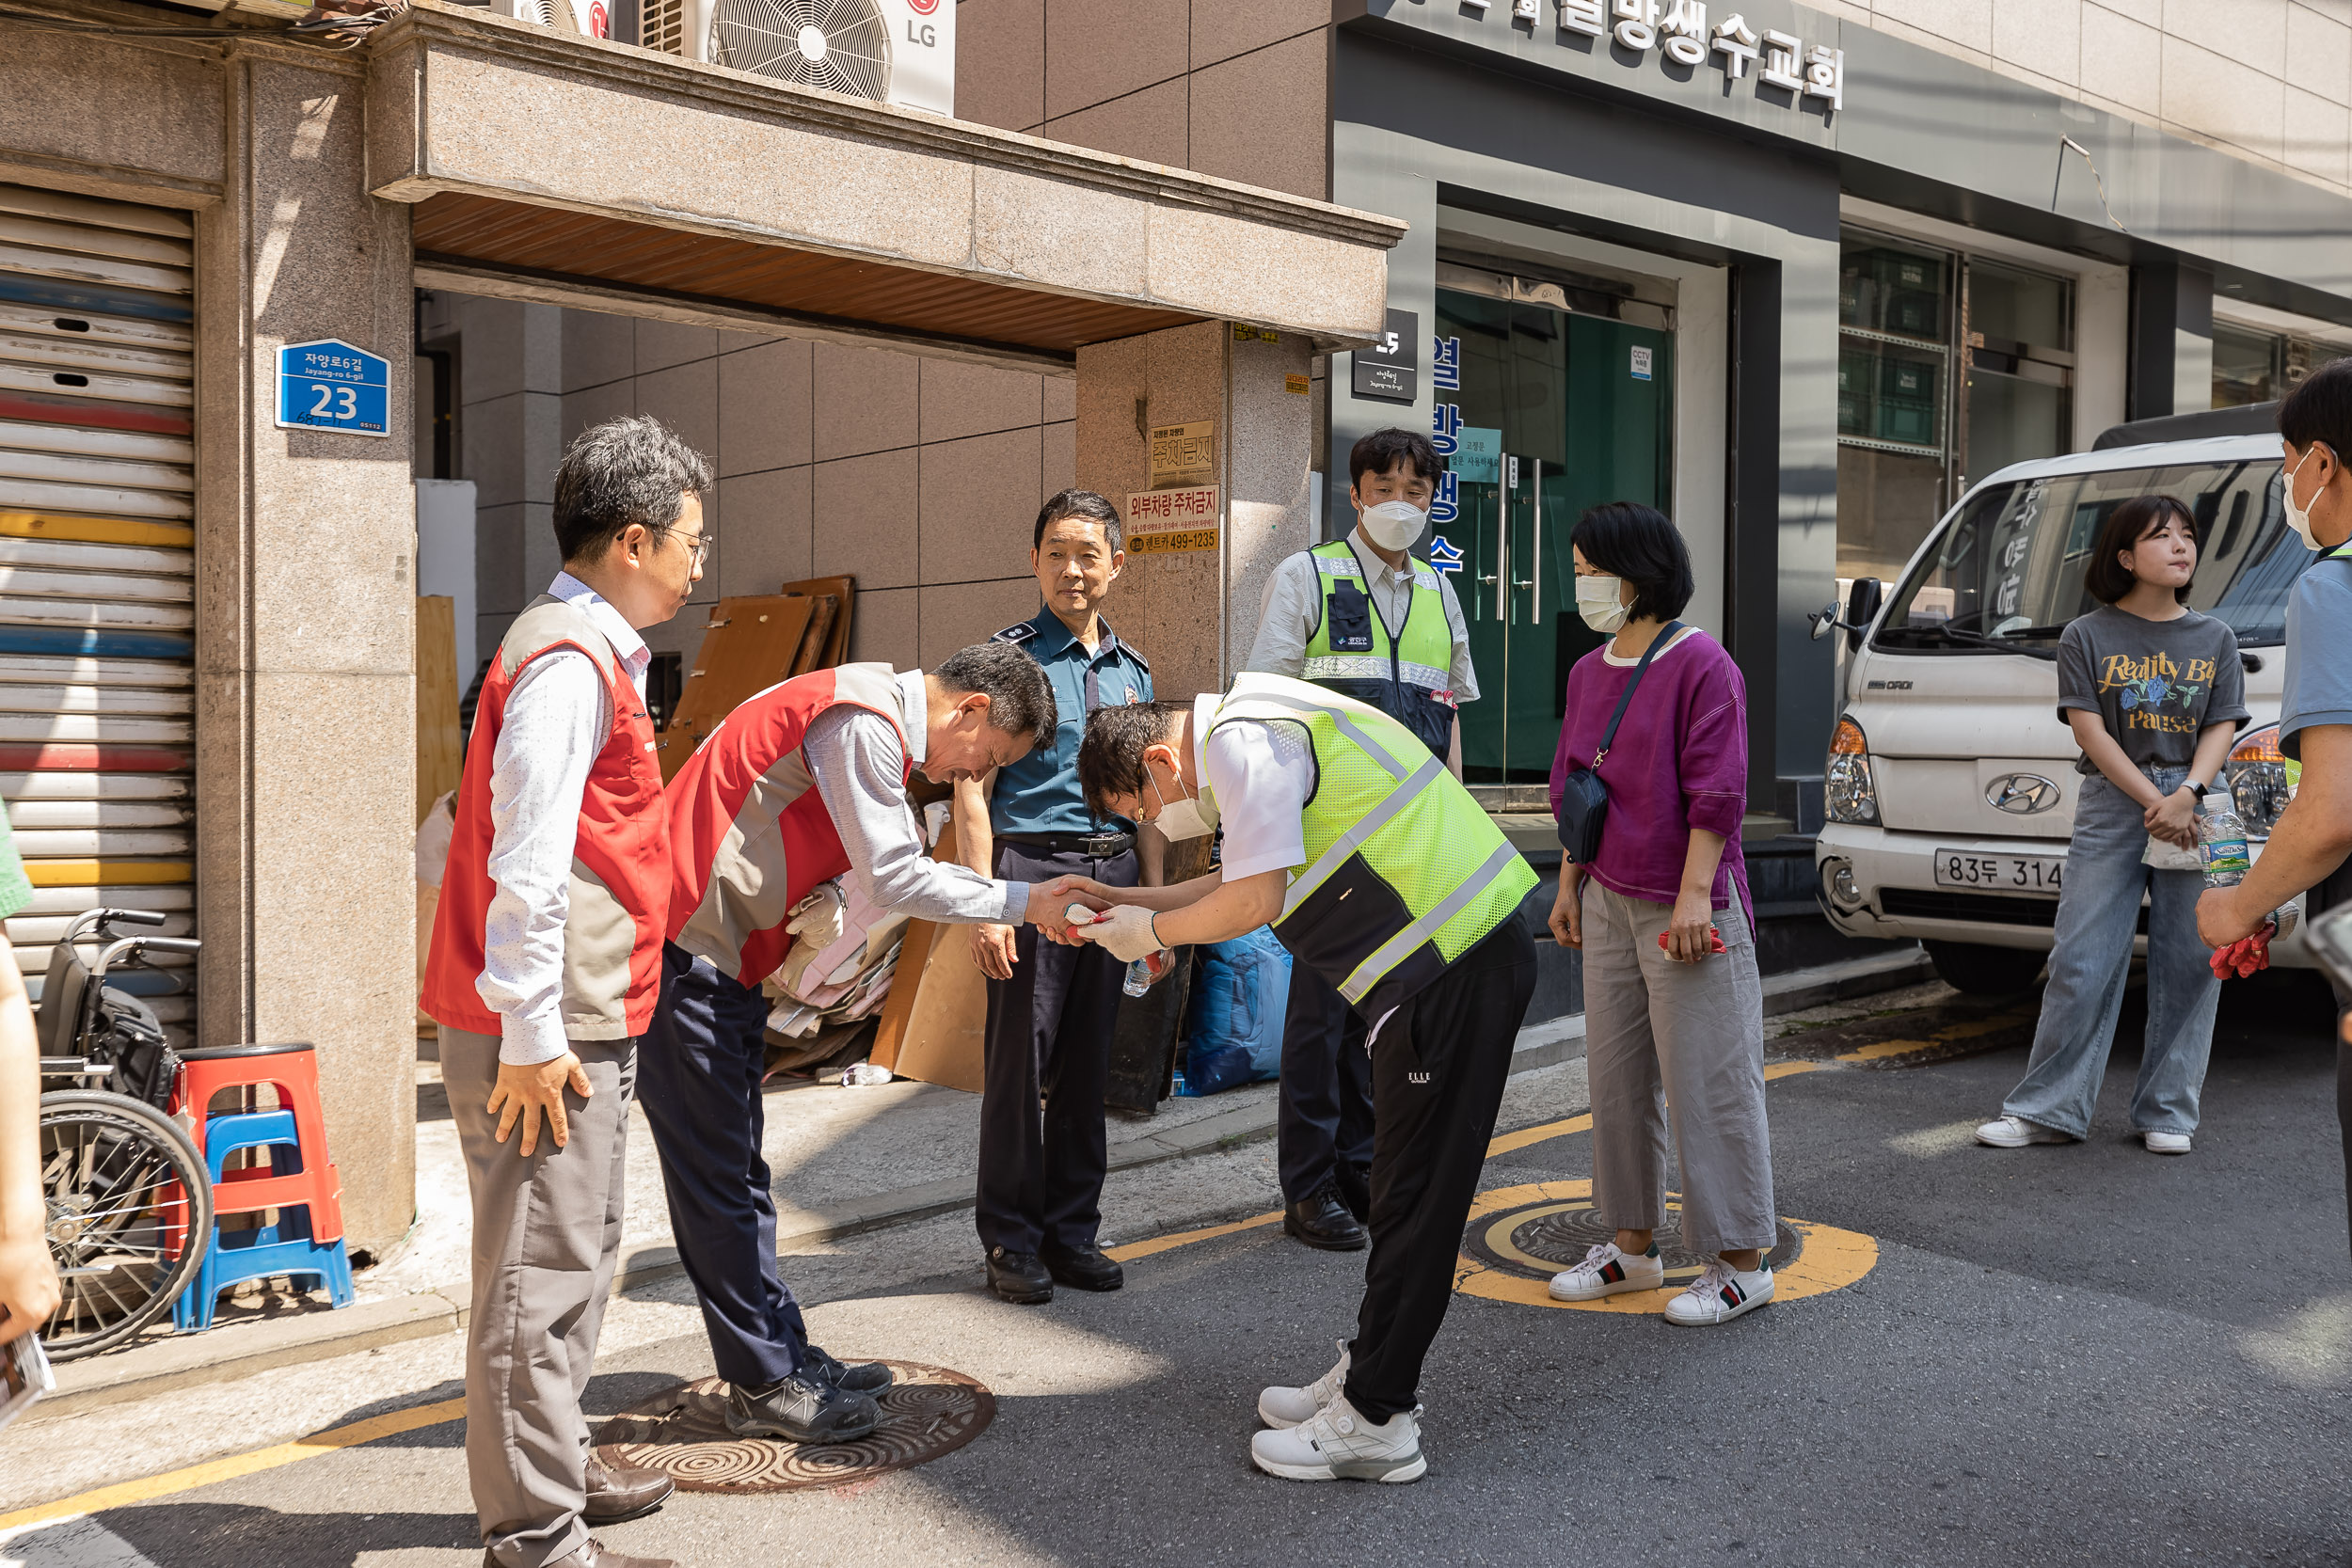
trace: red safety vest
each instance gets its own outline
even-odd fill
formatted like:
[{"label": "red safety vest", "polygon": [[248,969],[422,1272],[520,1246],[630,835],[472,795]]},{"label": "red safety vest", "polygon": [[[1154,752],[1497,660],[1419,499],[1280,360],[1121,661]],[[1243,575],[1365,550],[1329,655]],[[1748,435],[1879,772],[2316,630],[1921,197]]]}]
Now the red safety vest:
[{"label": "red safety vest", "polygon": [[588,1039],[627,1039],[647,1031],[659,998],[662,940],[669,909],[668,817],[650,717],[610,641],[580,609],[544,595],[526,608],[503,639],[482,689],[454,809],[454,828],[435,923],[421,1007],[442,1024],[487,1035],[501,1034],[501,1020],[483,1001],[475,986],[485,968],[485,921],[495,888],[486,867],[492,843],[490,778],[506,701],[526,666],[536,657],[565,647],[588,655],[605,682],[612,716],[611,733],[592,766],[581,798],[564,941],[562,1014],[567,1036]]},{"label": "red safety vest", "polygon": [[817,717],[839,704],[881,714],[899,735],[902,784],[914,769],[889,665],[858,664],[819,671],[777,684],[747,700],[712,731],[668,785],[671,835],[670,939],[744,986],[757,986],[781,966],[793,940],[785,928],[790,910],[815,886],[850,869],[848,855],[802,755],[802,740]]}]

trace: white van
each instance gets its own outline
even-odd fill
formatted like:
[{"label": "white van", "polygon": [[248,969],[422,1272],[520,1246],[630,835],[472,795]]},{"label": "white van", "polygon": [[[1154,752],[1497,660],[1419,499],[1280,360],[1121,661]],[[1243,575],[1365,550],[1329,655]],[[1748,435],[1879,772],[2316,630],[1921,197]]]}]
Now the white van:
[{"label": "white van", "polygon": [[[2187,503],[2199,520],[2203,544],[2188,603],[2232,625],[2240,646],[2250,721],[2240,732],[2225,771],[2257,854],[2286,799],[2285,770],[2277,746],[2285,608],[2293,582],[2313,557],[2285,526],[2280,498],[2280,439],[2271,433],[2125,446],[2011,466],[1976,485],[1931,534],[1883,603],[1875,578],[1855,583],[1842,619],[1820,618],[1851,638],[1841,709],[1825,771],[1826,823],[1817,841],[1818,898],[1831,922],[1850,936],[1921,940],[1941,976],[1963,991],[2010,991],[2029,986],[2049,949],[2077,789],[2079,747],[2057,711],[2056,649],[2066,623],[2096,606],[2084,588],[2084,569],[2101,524],[2117,504],[2136,496],[2165,492]],[[2299,921],[2272,950],[2275,963],[2309,966]]]}]

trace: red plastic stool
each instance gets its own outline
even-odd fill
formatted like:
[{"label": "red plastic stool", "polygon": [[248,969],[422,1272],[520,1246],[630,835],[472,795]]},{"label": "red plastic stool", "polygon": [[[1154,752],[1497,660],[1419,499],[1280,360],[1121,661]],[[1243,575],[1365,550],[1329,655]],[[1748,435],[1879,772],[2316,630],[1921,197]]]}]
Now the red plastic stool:
[{"label": "red plastic stool", "polygon": [[[237,1172],[215,1188],[215,1212],[238,1212],[299,1205],[308,1206],[313,1240],[324,1243],[342,1238],[339,1173],[327,1153],[314,1049],[310,1042],[286,1042],[197,1049],[182,1053],[183,1069],[171,1109],[187,1113],[199,1155],[207,1158],[206,1133],[213,1099],[224,1091],[273,1087],[280,1108],[293,1113],[301,1169],[290,1175]],[[250,1108],[241,1102],[230,1115],[246,1114]]]}]

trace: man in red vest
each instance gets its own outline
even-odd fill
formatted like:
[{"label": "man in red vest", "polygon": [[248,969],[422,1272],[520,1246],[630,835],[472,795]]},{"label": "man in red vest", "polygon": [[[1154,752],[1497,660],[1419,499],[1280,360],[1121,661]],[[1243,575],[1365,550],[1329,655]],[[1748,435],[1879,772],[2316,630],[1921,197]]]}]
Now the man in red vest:
[{"label": "man in red vest", "polygon": [[993,641],[962,649],[930,673],[860,663],[792,678],[749,699],[715,729],[668,784],[673,867],[662,999],[645,1057],[643,1101],[661,1160],[675,1243],[701,1304],[718,1370],[730,1386],[725,1422],[738,1435],[846,1442],[872,1432],[891,1372],[883,1364],[846,1365],[811,1343],[799,1307],[776,1271],[775,1215],[762,1147],[765,1026],[771,1006],[760,988],[789,952],[791,910],[820,883],[854,871],[874,904],[936,922],[1032,924],[1055,941],[1067,941],[1068,882],[1006,882],[928,855],[904,788],[915,769],[940,784],[977,780],[1054,741],[1057,707],[1044,671],[1019,647]]},{"label": "man in red vest", "polygon": [[589,1378],[622,1230],[628,1110],[637,1071],[637,1041],[653,1021],[670,903],[669,821],[644,690],[650,656],[638,629],[669,620],[686,601],[708,546],[700,500],[712,483],[706,461],[651,418],[620,418],[586,431],[567,449],[555,480],[554,527],[564,568],[511,626],[484,681],[467,756],[421,1005],[440,1025],[440,1067],[468,1168],[473,1209],[472,1290],[466,1373],[468,1465],[489,1568],[670,1568],[605,1549],[589,1530],[651,1510],[672,1490],[667,1476],[605,1465],[594,1455],[579,1401]]}]

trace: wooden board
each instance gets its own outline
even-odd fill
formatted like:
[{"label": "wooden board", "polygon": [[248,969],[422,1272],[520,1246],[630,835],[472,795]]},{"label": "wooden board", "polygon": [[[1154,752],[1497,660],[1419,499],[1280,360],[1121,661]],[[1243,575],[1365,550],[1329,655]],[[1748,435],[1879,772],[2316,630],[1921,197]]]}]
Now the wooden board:
[{"label": "wooden board", "polygon": [[832,628],[838,616],[840,602],[838,596],[830,594],[813,596],[811,615],[792,667],[792,673],[797,676],[824,667],[822,657],[829,643]]},{"label": "wooden board", "polygon": [[847,661],[854,608],[855,578],[843,576],[785,583],[780,589],[781,593],[804,594],[812,597],[832,594],[839,600],[838,611],[823,655],[816,668],[831,668]]},{"label": "wooden board", "polygon": [[416,630],[416,715],[417,732],[414,822],[421,823],[436,799],[458,787],[462,772],[464,745],[459,715],[460,692],[455,651],[453,598],[442,595],[418,597]]},{"label": "wooden board", "polygon": [[788,676],[807,626],[814,602],[804,594],[725,597],[711,610],[703,641],[682,685],[677,709],[657,744],[664,780],[674,776],[707,734],[744,700]]}]

